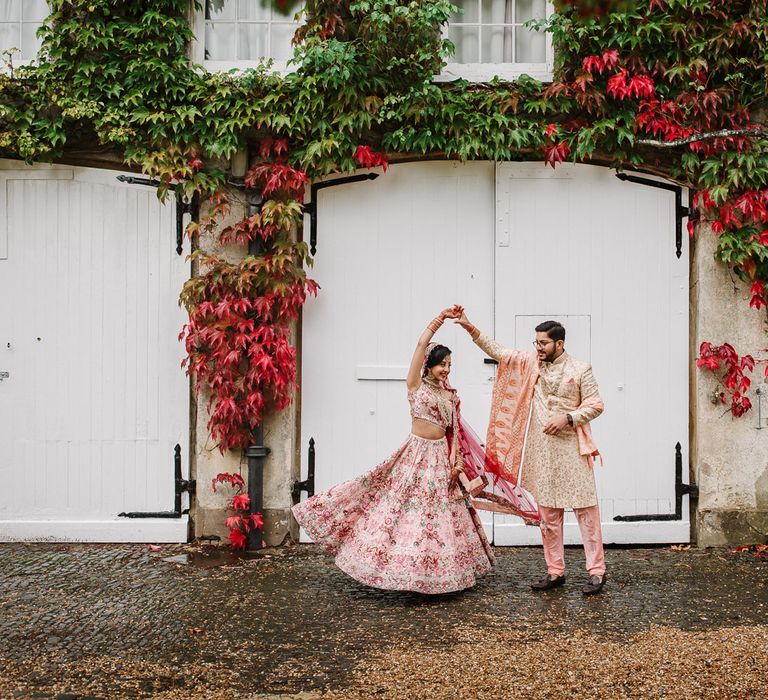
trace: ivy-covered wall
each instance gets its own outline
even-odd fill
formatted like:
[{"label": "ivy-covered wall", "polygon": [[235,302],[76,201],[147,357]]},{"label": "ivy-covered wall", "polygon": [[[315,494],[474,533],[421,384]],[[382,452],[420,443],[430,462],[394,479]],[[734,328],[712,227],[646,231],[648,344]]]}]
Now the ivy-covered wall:
[{"label": "ivy-covered wall", "polygon": [[[404,158],[447,158],[493,160],[540,160],[553,168],[567,159],[651,172],[695,189],[702,218],[688,227],[692,236],[708,236],[705,246],[747,293],[744,303],[723,302],[753,332],[731,337],[727,327],[698,321],[698,329],[713,329],[692,352],[702,370],[722,375],[721,410],[750,418],[755,379],[762,381],[768,249],[768,132],[766,128],[768,19],[765,0],[644,0],[609,3],[559,3],[555,15],[538,26],[551,33],[556,59],[554,81],[545,85],[524,75],[513,83],[434,83],[449,47],[439,34],[453,7],[444,0],[311,0],[296,40],[295,72],[282,77],[265,68],[234,74],[209,74],[190,63],[189,1],[181,0],[122,2],[117,0],[53,0],[37,63],[0,74],[0,156],[35,161],[122,162],[159,180],[161,197],[173,181],[188,196],[197,191],[206,201],[201,221],[190,226],[191,237],[217,235],[225,242],[259,242],[259,253],[228,260],[209,247],[195,255],[199,272],[181,295],[191,315],[185,331],[190,375],[210,402],[209,438],[224,452],[248,444],[252,428],[268,413],[287,408],[294,390],[296,356],[290,329],[314,284],[306,277],[307,248],[292,235],[301,220],[304,187],[309,178]],[[225,227],[218,221],[232,214],[226,162],[243,147],[254,156],[244,184],[261,192],[264,202],[255,214],[240,213]],[[233,543],[240,543],[245,521],[231,520]]]}]

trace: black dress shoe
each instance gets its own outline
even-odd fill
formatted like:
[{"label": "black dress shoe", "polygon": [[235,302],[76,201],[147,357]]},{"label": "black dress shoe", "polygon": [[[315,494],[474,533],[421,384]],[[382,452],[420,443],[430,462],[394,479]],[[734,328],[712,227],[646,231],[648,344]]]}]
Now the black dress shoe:
[{"label": "black dress shoe", "polygon": [[602,577],[595,575],[591,575],[582,589],[582,593],[585,595],[593,595],[599,593],[602,589],[606,581],[606,577],[605,573]]},{"label": "black dress shoe", "polygon": [[531,585],[531,589],[535,591],[545,591],[563,586],[566,580],[564,575],[553,577],[547,575]]}]

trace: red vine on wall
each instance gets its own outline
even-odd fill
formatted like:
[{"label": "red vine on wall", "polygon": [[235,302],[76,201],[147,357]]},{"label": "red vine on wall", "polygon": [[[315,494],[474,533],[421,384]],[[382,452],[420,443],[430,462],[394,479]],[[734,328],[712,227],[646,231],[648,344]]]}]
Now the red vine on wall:
[{"label": "red vine on wall", "polygon": [[[262,252],[257,255],[248,254],[238,263],[229,263],[216,256],[195,251],[192,256],[199,261],[201,273],[186,283],[181,298],[189,312],[189,320],[179,338],[184,340],[187,354],[184,363],[198,390],[205,388],[210,394],[208,427],[221,452],[250,444],[253,429],[262,422],[266,410],[286,408],[296,387],[296,349],[291,343],[289,323],[297,319],[307,296],[317,293],[318,285],[306,276],[304,265],[309,259],[306,245],[295,240],[294,231],[301,219],[306,173],[286,163],[288,146],[286,140],[268,138],[261,142],[259,151],[260,161],[246,173],[245,187],[259,191],[265,200],[259,210],[223,229],[219,235],[219,242],[245,244],[258,239]],[[226,519],[232,548],[243,548],[250,527],[262,527],[261,514],[246,515],[250,506],[241,475],[221,473],[212,484],[224,481],[238,490],[229,506],[238,513]],[[230,213],[232,203],[224,192],[218,192],[211,199],[211,208],[205,230],[212,231],[216,222]],[[201,230],[198,224],[187,229],[190,235]]]},{"label": "red vine on wall", "polygon": [[235,515],[227,517],[225,523],[230,532],[227,538],[233,549],[245,549],[247,535],[252,529],[259,529],[263,527],[262,513],[247,514],[250,507],[250,499],[248,494],[244,493],[245,483],[241,475],[228,473],[219,473],[212,481],[212,491],[217,492],[217,484],[227,484],[235,491],[228,502],[228,508],[235,511]]},{"label": "red vine on wall", "polygon": [[[251,444],[253,429],[262,422],[265,410],[287,408],[296,387],[296,349],[291,345],[289,323],[297,318],[308,296],[317,293],[318,285],[306,276],[303,265],[310,261],[306,244],[295,241],[294,232],[301,219],[307,174],[287,163],[288,143],[284,138],[264,138],[259,145],[259,162],[245,174],[245,188],[259,191],[266,200],[257,211],[224,228],[219,235],[219,242],[245,245],[254,240],[260,241],[263,251],[260,255],[247,255],[239,264],[228,263],[216,256],[197,251],[192,255],[200,261],[201,273],[186,284],[181,297],[189,312],[189,321],[180,334],[188,354],[184,363],[198,390],[205,387],[210,393],[208,426],[221,451]],[[249,528],[262,526],[261,514],[246,515],[250,506],[241,475],[221,473],[212,482],[214,492],[218,483],[227,483],[238,491],[228,506],[238,513],[226,519],[232,548],[244,548]],[[230,214],[231,202],[224,192],[218,192],[210,199],[211,209],[206,229],[212,231],[216,221]],[[386,170],[388,162],[384,154],[362,145],[355,150],[354,157],[362,167],[382,166]],[[187,232],[191,235],[201,231],[199,224],[191,224]]]},{"label": "red vine on wall", "polygon": [[[733,347],[727,343],[715,346],[708,342],[703,342],[700,347],[699,357],[697,359],[697,367],[715,372],[723,371],[722,382],[731,395],[727,397],[725,392],[720,392],[719,397],[720,401],[725,404],[730,400],[730,411],[735,417],[739,417],[751,409],[751,400],[745,395],[751,385],[751,378],[747,375],[755,369],[755,358],[750,355],[739,356]],[[765,373],[768,378],[768,364]]]}]

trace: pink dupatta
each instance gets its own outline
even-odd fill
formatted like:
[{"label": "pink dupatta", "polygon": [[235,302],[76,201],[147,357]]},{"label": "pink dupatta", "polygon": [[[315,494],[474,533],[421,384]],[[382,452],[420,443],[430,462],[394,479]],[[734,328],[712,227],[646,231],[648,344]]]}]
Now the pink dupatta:
[{"label": "pink dupatta", "polygon": [[[441,383],[441,387],[452,393],[454,407],[452,424],[446,431],[451,466],[461,461],[464,471],[460,478],[461,485],[471,500],[471,505],[477,509],[512,514],[522,518],[527,524],[538,525],[540,518],[536,504],[532,496],[515,481],[508,480],[501,475],[494,456],[487,450],[471,427],[461,416],[460,403],[457,392],[447,381]],[[425,363],[422,369],[422,376],[426,376],[426,358],[435,343],[430,343],[426,349]],[[485,489],[490,483],[495,487],[494,493]]]}]

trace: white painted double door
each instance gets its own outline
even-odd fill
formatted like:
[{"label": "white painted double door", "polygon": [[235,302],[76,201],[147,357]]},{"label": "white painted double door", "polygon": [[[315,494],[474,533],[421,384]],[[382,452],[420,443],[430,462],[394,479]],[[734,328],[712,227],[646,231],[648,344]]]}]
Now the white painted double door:
[{"label": "white painted double door", "polygon": [[[605,540],[626,543],[689,540],[687,502],[680,521],[623,523],[612,520],[618,514],[674,513],[675,443],[680,442],[687,465],[688,258],[674,256],[673,198],[668,192],[617,181],[609,170],[590,166],[561,166],[554,172],[537,163],[422,163],[395,165],[379,180],[327,189],[320,194],[318,248],[312,273],[323,289],[304,309],[302,376],[302,470],[306,475],[308,439],[315,438],[317,491],[365,472],[393,452],[408,435],[410,423],[403,381],[415,341],[428,321],[441,309],[455,302],[463,303],[473,323],[508,346],[530,349],[536,323],[549,319],[561,320],[567,328],[567,348],[573,355],[592,362],[607,409],[592,427],[606,464],[596,469]],[[453,350],[452,381],[461,394],[463,413],[481,436],[486,430],[494,370],[461,329],[447,323],[435,338]],[[486,528],[496,545],[539,543],[539,531],[506,516],[482,514]],[[566,539],[580,541],[572,513],[566,516]]]},{"label": "white painted double door", "polygon": [[187,541],[187,519],[128,519],[116,517],[123,511],[169,511],[174,507],[174,445],[179,444],[186,463],[189,429],[189,387],[181,366],[184,351],[177,338],[186,316],[178,304],[179,290],[189,275],[188,241],[183,256],[176,253],[174,204],[159,204],[154,188],[118,183],[115,172],[56,166],[27,167],[18,162],[0,161],[0,371],[7,372],[0,386],[0,540]]}]

